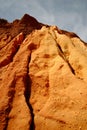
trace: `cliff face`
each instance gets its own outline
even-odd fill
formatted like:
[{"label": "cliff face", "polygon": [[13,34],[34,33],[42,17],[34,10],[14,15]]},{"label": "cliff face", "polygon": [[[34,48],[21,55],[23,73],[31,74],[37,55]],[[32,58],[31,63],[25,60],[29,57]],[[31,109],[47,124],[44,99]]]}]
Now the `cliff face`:
[{"label": "cliff face", "polygon": [[31,16],[25,15],[21,20],[17,20],[12,23],[5,22],[0,25],[0,130],[60,130],[87,130],[87,48],[86,44],[82,42],[76,34],[65,31],[59,29],[55,26],[48,26],[40,23]]}]

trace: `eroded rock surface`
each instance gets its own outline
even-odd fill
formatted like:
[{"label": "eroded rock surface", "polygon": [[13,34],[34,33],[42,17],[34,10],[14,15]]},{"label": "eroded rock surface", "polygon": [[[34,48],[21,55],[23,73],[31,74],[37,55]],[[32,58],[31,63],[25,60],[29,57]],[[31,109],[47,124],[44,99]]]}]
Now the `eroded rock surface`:
[{"label": "eroded rock surface", "polygon": [[[61,30],[55,26],[46,26],[37,22],[36,20],[32,21],[32,17],[26,15],[19,21],[14,22],[20,23],[24,25],[24,33],[22,30],[17,32],[13,36],[12,32],[9,36],[4,33],[5,32],[1,33],[0,42],[0,130],[87,130],[87,47],[84,42],[80,40],[80,39],[76,34]],[[31,29],[26,32],[26,28],[25,28],[27,20],[29,21],[29,18],[31,22],[27,23],[27,26],[35,27],[31,31]]]}]

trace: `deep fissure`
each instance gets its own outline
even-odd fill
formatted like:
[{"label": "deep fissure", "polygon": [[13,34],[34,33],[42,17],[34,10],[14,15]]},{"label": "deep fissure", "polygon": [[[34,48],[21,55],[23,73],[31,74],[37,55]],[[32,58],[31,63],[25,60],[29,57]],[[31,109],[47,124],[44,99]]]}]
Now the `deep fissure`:
[{"label": "deep fissure", "polygon": [[[74,70],[70,64],[67,60],[60,46],[51,34],[52,33],[49,33],[53,38],[55,40],[56,44],[59,49],[61,53],[60,55],[67,63],[72,73],[75,75],[75,71]],[[55,35],[56,37],[56,34]],[[57,40],[57,37],[56,38]],[[61,54],[62,54],[62,55],[61,56]]]},{"label": "deep fissure", "polygon": [[[16,82],[14,78],[12,82],[11,84],[12,84],[9,89],[8,93],[9,99],[7,109],[5,110],[6,120],[6,124],[4,128],[4,130],[7,130],[9,119],[9,114],[12,108],[12,105],[15,93],[15,86]],[[15,52],[13,53],[12,53],[11,57],[10,62],[6,62],[8,63],[2,66],[4,66],[10,63],[11,62],[13,62],[13,59],[16,54],[18,51],[20,47],[19,45],[18,45]],[[0,67],[1,67],[1,66],[0,65]]]},{"label": "deep fissure", "polygon": [[25,93],[24,93],[27,105],[31,113],[32,121],[31,120],[30,130],[34,130],[35,129],[34,120],[34,115],[32,106],[29,102],[31,91],[31,83],[32,83],[30,78],[29,75],[29,64],[31,59],[31,55],[30,55],[27,68],[27,73],[25,83],[26,84]]},{"label": "deep fissure", "polygon": [[15,92],[15,80],[11,81],[14,82],[11,84],[14,84],[14,85],[10,86],[9,90],[10,90],[8,93],[8,97],[10,93],[11,96],[9,98],[8,105],[7,109],[5,111],[5,115],[7,115],[6,120],[6,124],[4,130],[7,130],[9,119],[9,114],[12,108],[12,104],[14,97]]},{"label": "deep fissure", "polygon": [[3,67],[7,65],[12,62],[13,62],[13,60],[20,47],[20,45],[18,45],[15,50],[16,51],[12,52],[12,53],[9,57],[8,55],[9,59],[7,57],[0,63],[0,67]]},{"label": "deep fissure", "polygon": [[59,44],[57,44],[58,47],[63,55],[62,57],[67,63],[72,73],[75,75],[75,71],[74,70],[70,64],[67,60]]}]

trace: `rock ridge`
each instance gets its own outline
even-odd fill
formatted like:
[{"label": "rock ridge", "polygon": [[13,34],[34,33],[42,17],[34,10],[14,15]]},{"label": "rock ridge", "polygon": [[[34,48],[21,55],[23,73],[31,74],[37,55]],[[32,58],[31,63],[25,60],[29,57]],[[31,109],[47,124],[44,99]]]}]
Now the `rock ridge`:
[{"label": "rock ridge", "polygon": [[[87,48],[86,43],[81,40],[76,34],[62,30],[55,26],[50,26],[39,23],[36,19],[29,15],[25,14],[21,20],[16,20],[11,23],[4,21],[4,26],[0,24],[0,130],[20,130],[18,129],[25,130],[51,130],[55,129],[56,130],[87,130]],[[3,22],[3,20],[0,21]]]}]

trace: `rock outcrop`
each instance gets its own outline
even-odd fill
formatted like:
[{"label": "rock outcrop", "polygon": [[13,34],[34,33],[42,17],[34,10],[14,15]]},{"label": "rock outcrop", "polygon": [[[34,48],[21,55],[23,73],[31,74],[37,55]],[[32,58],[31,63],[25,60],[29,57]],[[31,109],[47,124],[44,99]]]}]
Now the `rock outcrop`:
[{"label": "rock outcrop", "polygon": [[86,43],[83,42],[76,34],[62,30],[61,30],[55,26],[50,26],[42,24],[32,17],[26,14],[21,20],[16,20],[12,23],[9,23],[6,21],[1,20],[0,29],[0,130],[87,130],[87,48]]}]

